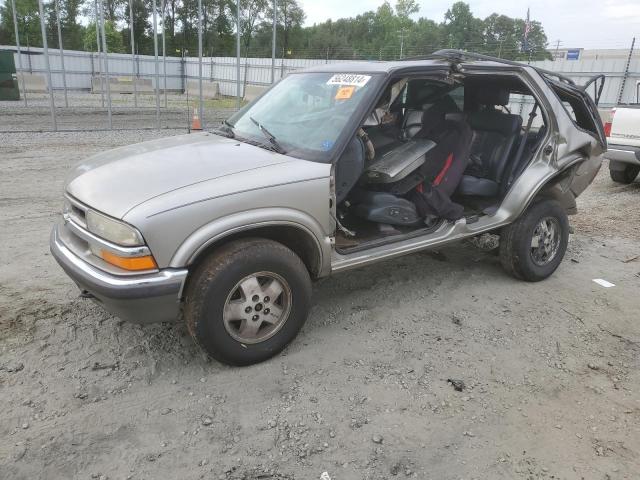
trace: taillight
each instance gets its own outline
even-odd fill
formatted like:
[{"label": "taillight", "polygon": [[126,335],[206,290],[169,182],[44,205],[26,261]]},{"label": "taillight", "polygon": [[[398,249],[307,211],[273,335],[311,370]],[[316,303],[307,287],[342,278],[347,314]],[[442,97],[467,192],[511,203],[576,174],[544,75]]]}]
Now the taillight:
[{"label": "taillight", "polygon": [[617,109],[613,108],[610,115],[610,120],[604,124],[604,131],[606,138],[610,137],[611,133],[613,118]]}]

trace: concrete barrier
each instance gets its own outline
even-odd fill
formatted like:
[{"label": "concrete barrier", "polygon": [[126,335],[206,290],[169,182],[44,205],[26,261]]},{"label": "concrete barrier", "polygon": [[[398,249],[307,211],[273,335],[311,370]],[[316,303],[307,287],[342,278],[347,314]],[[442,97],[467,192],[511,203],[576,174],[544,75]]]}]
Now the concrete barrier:
[{"label": "concrete barrier", "polygon": [[250,85],[246,85],[244,91],[244,101],[250,102],[254,100],[269,88],[265,86]]},{"label": "concrete barrier", "polygon": [[22,93],[23,83],[23,76],[24,78],[24,86],[27,93],[44,93],[48,92],[46,77],[44,74],[37,74],[33,73],[19,72],[17,75],[18,84]]},{"label": "concrete barrier", "polygon": [[[154,92],[153,84],[151,79],[138,78],[134,78],[130,76],[120,76],[116,77],[109,77],[111,93],[115,93],[134,94],[134,80],[138,93],[147,94],[153,94]],[[106,93],[106,79],[104,76],[101,83],[100,76],[92,76],[92,93],[101,93],[101,86]]]},{"label": "concrete barrier", "polygon": [[[202,83],[203,93],[203,98],[213,99],[218,97],[220,94],[219,84],[216,82],[207,81],[203,79]],[[190,96],[199,97],[199,80],[187,80],[185,92]]]}]

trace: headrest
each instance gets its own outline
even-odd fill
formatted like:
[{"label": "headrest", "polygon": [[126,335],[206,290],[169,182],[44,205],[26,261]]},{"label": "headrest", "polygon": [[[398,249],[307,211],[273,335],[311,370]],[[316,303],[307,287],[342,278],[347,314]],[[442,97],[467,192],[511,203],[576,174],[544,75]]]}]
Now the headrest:
[{"label": "headrest", "polygon": [[509,102],[510,90],[503,88],[482,88],[482,85],[481,88],[476,89],[473,95],[477,103],[484,105],[488,105],[492,106],[497,105],[507,105]]},{"label": "headrest", "polygon": [[429,130],[444,121],[446,115],[450,113],[456,113],[460,111],[456,103],[448,94],[431,105],[428,104],[423,106],[424,113],[422,118],[422,122],[426,130]]},{"label": "headrest", "polygon": [[469,115],[469,124],[473,130],[496,132],[506,136],[513,135],[514,133],[518,132],[522,124],[522,118],[518,115],[510,114],[494,111],[481,111],[479,112],[475,112]]}]

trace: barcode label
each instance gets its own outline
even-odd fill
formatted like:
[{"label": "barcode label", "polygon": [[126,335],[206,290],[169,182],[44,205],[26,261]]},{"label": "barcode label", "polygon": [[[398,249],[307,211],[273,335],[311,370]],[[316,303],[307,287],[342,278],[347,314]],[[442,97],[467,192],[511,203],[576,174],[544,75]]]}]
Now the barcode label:
[{"label": "barcode label", "polygon": [[342,74],[335,74],[327,81],[327,85],[349,85],[359,87],[363,87],[372,77],[368,75],[354,74],[344,73]]}]

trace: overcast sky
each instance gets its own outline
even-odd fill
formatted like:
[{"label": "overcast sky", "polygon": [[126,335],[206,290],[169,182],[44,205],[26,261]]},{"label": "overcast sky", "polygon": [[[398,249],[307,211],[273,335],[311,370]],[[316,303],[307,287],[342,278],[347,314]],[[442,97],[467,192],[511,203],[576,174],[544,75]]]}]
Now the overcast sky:
[{"label": "overcast sky", "polygon": [[[494,12],[520,18],[526,17],[527,6],[531,9],[531,18],[542,22],[550,44],[555,45],[556,40],[560,40],[563,47],[606,48],[629,48],[633,36],[637,36],[636,49],[640,40],[640,0],[529,0],[528,3],[516,0],[467,0],[475,16],[484,18]],[[307,14],[306,24],[310,25],[327,20],[353,16],[368,10],[375,10],[385,0],[299,0]],[[445,12],[455,0],[418,0],[422,10],[415,16],[423,16],[438,22],[442,22]],[[391,5],[395,5],[395,0],[390,0]]]}]

